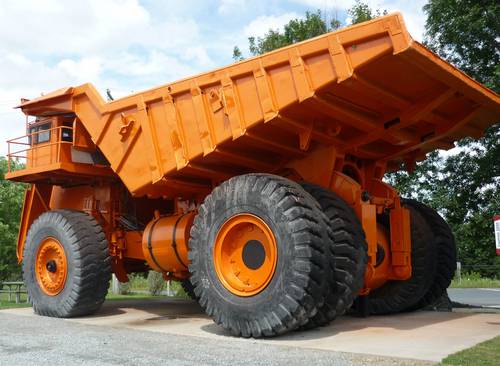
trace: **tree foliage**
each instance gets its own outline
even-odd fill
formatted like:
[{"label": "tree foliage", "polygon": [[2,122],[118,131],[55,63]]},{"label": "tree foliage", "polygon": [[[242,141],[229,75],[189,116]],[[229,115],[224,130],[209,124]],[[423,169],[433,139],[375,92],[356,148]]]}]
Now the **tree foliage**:
[{"label": "tree foliage", "polygon": [[148,286],[148,290],[151,295],[156,296],[160,295],[166,286],[167,283],[163,277],[164,276],[160,273],[155,271],[150,271],[148,274],[147,280]]},{"label": "tree foliage", "polygon": [[441,56],[477,80],[487,85],[498,92],[500,88],[500,2],[493,0],[430,0],[423,8],[427,15],[425,43]]},{"label": "tree foliage", "polygon": [[[411,175],[404,171],[388,174],[385,178],[395,186],[403,196],[415,198],[435,208],[446,217],[456,236],[459,253],[459,260],[466,266],[485,265],[499,263],[495,255],[492,216],[500,213],[500,129],[498,125],[486,131],[485,136],[477,141],[466,139],[456,143],[461,148],[457,154],[450,155],[440,154],[436,151],[429,154],[426,160],[417,164],[415,171]],[[479,81],[498,91],[499,87],[500,62],[499,57],[500,2],[491,0],[480,1],[466,0],[429,0],[424,10],[427,15],[425,40],[427,46],[444,58]],[[320,11],[314,13],[307,13],[305,19],[291,21],[285,27],[283,33],[272,29],[262,38],[249,38],[251,54],[256,55],[339,28],[341,24],[337,21],[327,26]],[[369,20],[388,13],[384,10],[373,10],[364,1],[357,1],[348,12],[353,24]],[[494,273],[481,267],[468,269],[479,270],[484,274],[490,275]],[[237,55],[242,58],[241,52]]]},{"label": "tree foliage", "polygon": [[465,139],[459,142],[460,150],[455,154],[449,156],[441,155],[436,151],[429,154],[426,160],[417,164],[415,171],[411,174],[401,171],[387,175],[389,182],[399,189],[403,196],[411,197],[423,202],[435,208],[444,216],[454,232],[458,248],[458,258],[464,266],[464,270],[472,270],[480,272],[484,275],[491,276],[498,274],[498,270],[490,266],[500,263],[495,254],[495,241],[493,233],[493,215],[500,213],[500,125],[496,124],[486,131],[484,137],[476,141]]},{"label": "tree foliage", "polygon": [[[5,175],[7,171],[7,161],[4,157],[0,157],[0,280],[11,279],[20,279],[20,267],[17,263],[16,254],[16,246],[19,222],[25,188],[23,184],[18,184],[5,180]],[[20,164],[13,161],[13,169],[19,168]]]},{"label": "tree foliage", "polygon": [[249,37],[249,48],[252,55],[259,55],[273,50],[282,47],[308,39],[325,33],[340,27],[340,22],[335,19],[328,23],[326,21],[323,17],[321,11],[313,12],[306,12],[305,19],[294,19],[285,25],[283,33],[278,30],[270,29],[264,37]]},{"label": "tree foliage", "polygon": [[244,59],[244,58],[241,51],[238,46],[235,46],[233,49],[233,60],[236,61],[240,61]]},{"label": "tree foliage", "polygon": [[[403,195],[412,195],[436,208],[444,215],[454,231],[458,247],[458,258],[467,270],[476,270],[485,275],[498,275],[498,270],[486,266],[500,263],[496,256],[493,231],[493,216],[500,213],[500,126],[496,124],[487,130],[483,138],[476,141],[467,138],[456,143],[459,148],[458,154],[440,156],[435,152],[429,155],[427,160],[418,164],[417,169],[411,174],[400,172],[388,176]],[[423,10],[427,13],[425,42],[427,46],[477,80],[498,91],[500,87],[499,83],[500,65],[500,44],[498,40],[500,5],[497,1],[447,0],[430,0]]]},{"label": "tree foliage", "polygon": [[[327,20],[326,14],[323,14],[319,9],[315,12],[306,11],[305,18],[294,19],[285,25],[283,32],[277,29],[269,29],[267,33],[262,37],[248,37],[250,54],[256,56],[288,45],[306,40],[340,28],[343,24],[334,16],[331,20]],[[364,2],[357,0],[355,4],[348,12],[352,19],[351,23],[354,24],[369,20],[379,16],[387,14],[387,10],[373,10]],[[240,61],[244,59],[243,55],[239,47],[235,46],[233,50],[233,60]]]},{"label": "tree foliage", "polygon": [[351,23],[356,24],[364,22],[387,14],[387,10],[383,10],[379,9],[373,10],[371,8],[368,4],[363,2],[364,1],[357,0],[355,4],[348,10],[348,13],[351,18]]}]

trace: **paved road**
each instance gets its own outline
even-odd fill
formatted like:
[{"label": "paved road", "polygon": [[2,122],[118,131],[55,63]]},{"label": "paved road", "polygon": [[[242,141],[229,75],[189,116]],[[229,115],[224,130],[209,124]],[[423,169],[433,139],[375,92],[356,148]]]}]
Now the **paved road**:
[{"label": "paved road", "polygon": [[448,293],[451,300],[462,304],[466,304],[470,305],[491,307],[496,308],[500,308],[500,289],[496,288],[472,289],[458,289],[448,289]]},{"label": "paved road", "polygon": [[309,349],[259,343],[252,340],[244,341],[233,341],[227,338],[223,341],[192,336],[186,336],[102,326],[84,325],[64,320],[41,317],[21,316],[0,312],[0,365],[18,366],[35,365],[90,365],[94,366],[111,365],[160,365],[164,366],[173,365],[246,365],[329,365],[333,366],[356,365],[429,365],[425,362]]}]

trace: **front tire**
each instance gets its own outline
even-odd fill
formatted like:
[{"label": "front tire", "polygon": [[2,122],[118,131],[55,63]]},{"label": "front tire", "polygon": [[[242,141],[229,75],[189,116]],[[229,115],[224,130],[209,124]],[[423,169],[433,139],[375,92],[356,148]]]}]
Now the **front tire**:
[{"label": "front tire", "polygon": [[[323,304],[327,289],[326,277],[330,276],[325,247],[329,240],[326,218],[315,200],[296,183],[281,177],[265,174],[250,174],[232,178],[219,186],[208,196],[200,207],[191,230],[189,258],[190,262],[191,280],[199,297],[199,303],[217,324],[230,331],[233,335],[247,337],[275,336],[297,328],[305,323],[317,312],[317,308]],[[245,263],[245,249],[251,254]],[[232,238],[226,243],[222,238]],[[220,259],[218,253],[224,253]]]},{"label": "front tire", "polygon": [[40,315],[65,318],[86,315],[93,313],[101,307],[107,293],[111,276],[111,263],[107,241],[100,225],[94,218],[82,212],[71,210],[54,210],[42,214],[33,223],[28,231],[23,254],[23,278],[35,312]]}]

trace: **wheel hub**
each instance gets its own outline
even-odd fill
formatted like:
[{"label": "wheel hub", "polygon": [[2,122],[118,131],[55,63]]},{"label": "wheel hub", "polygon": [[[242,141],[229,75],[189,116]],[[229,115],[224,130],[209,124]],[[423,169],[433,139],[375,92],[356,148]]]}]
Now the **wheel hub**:
[{"label": "wheel hub", "polygon": [[57,265],[55,261],[53,260],[49,260],[46,265],[46,269],[51,273],[55,273],[57,270]]},{"label": "wheel hub", "polygon": [[275,237],[267,224],[257,216],[250,214],[239,214],[226,221],[221,227],[216,237],[214,248],[214,262],[217,275],[224,287],[234,294],[240,296],[253,296],[264,290],[272,279],[276,268],[277,260],[277,249]]},{"label": "wheel hub", "polygon": [[257,240],[249,240],[244,246],[242,254],[242,259],[245,265],[252,270],[256,270],[262,266],[265,260],[266,252],[265,254],[265,249],[261,242]]},{"label": "wheel hub", "polygon": [[50,296],[55,296],[61,292],[64,287],[67,275],[67,261],[63,246],[61,244],[58,240],[52,237],[48,237],[41,242],[39,246],[36,258],[35,265],[36,278],[41,289],[44,293]]}]

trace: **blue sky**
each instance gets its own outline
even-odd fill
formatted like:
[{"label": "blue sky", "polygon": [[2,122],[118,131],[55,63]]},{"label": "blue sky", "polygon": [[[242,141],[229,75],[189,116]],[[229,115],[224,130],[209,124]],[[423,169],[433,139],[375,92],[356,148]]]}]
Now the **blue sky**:
[{"label": "blue sky", "polygon": [[[270,28],[279,29],[291,19],[304,16],[305,11],[320,9],[329,17],[335,17],[344,23],[350,23],[346,11],[355,0],[296,0],[290,1],[208,0],[159,1],[147,0],[84,0],[76,1],[46,0],[42,1],[2,0],[0,4],[0,154],[6,154],[5,139],[24,134],[24,117],[20,112],[12,109],[22,97],[32,98],[62,87],[91,82],[103,93],[108,87],[116,97],[165,83],[232,62],[232,49],[237,44],[248,55],[247,38],[251,36],[262,36]],[[425,0],[367,0],[372,7],[401,12],[414,39],[421,40],[425,18],[422,10]]]}]

